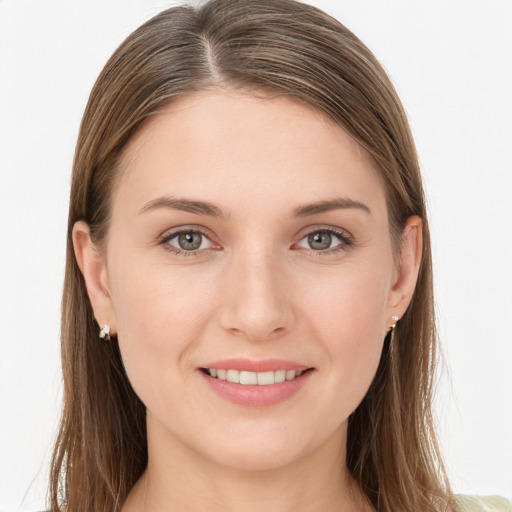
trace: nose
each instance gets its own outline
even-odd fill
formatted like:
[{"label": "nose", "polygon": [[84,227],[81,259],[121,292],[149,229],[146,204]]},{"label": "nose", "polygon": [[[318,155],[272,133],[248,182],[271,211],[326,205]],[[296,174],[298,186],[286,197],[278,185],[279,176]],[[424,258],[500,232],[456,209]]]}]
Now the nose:
[{"label": "nose", "polygon": [[289,331],[292,327],[295,317],[293,305],[293,289],[292,280],[287,275],[286,268],[269,252],[257,251],[250,254],[246,252],[236,255],[228,266],[224,275],[225,281],[222,288],[222,309],[220,316],[222,327],[231,333],[245,338],[251,341],[261,341],[270,340]]}]

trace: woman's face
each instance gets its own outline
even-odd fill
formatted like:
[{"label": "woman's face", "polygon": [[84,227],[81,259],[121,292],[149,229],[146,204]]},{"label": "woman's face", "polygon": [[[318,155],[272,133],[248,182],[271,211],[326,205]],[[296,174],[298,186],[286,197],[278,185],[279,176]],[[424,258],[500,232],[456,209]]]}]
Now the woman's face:
[{"label": "woman's face", "polygon": [[147,408],[149,446],[161,450],[182,448],[210,461],[243,468],[263,469],[281,466],[322,451],[332,454],[345,445],[347,419],[362,400],[374,376],[392,315],[402,315],[409,300],[393,257],[384,189],[371,160],[343,130],[311,108],[285,98],[266,99],[237,93],[216,91],[196,94],[172,103],[139,130],[125,150],[113,197],[111,222],[99,279],[105,296],[91,296],[97,319],[117,332],[126,371],[136,392]]}]

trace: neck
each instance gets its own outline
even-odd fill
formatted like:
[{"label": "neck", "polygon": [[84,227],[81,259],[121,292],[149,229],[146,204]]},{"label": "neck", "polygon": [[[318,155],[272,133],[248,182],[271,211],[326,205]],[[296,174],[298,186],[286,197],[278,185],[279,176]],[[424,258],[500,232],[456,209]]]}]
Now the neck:
[{"label": "neck", "polygon": [[167,512],[171,506],[173,510],[212,512],[227,512],[243,510],[247,512],[260,512],[267,509],[276,512],[308,512],[312,510],[366,512],[371,510],[362,493],[349,476],[345,462],[346,428],[342,429],[329,439],[318,449],[286,465],[259,470],[243,469],[219,463],[206,458],[173,439],[167,439],[167,443],[157,442],[148,434],[148,467],[131,492],[123,507],[122,512]]}]

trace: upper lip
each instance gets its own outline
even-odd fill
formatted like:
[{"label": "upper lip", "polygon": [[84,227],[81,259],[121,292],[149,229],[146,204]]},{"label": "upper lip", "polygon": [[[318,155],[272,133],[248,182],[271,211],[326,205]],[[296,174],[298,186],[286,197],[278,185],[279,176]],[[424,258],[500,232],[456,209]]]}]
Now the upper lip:
[{"label": "upper lip", "polygon": [[255,360],[243,358],[232,358],[211,362],[200,368],[211,368],[227,370],[232,369],[241,371],[260,372],[283,370],[305,370],[311,367],[309,367],[292,361],[280,359],[275,359]]}]

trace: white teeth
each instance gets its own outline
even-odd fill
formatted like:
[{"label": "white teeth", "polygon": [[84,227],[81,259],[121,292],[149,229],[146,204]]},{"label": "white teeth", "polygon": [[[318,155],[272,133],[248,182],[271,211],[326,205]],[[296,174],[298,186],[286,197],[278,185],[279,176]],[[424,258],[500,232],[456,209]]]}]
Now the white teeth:
[{"label": "white teeth", "polygon": [[274,372],[272,371],[268,371],[270,372],[258,372],[257,375],[258,385],[270,385],[275,383]]},{"label": "white teeth", "polygon": [[275,372],[274,380],[276,384],[277,383],[284,382],[286,379],[286,370],[279,370]]},{"label": "white teeth", "polygon": [[292,370],[287,370],[285,376],[286,380],[290,380],[294,379],[296,375],[296,371]]},{"label": "white teeth", "polygon": [[269,385],[291,380],[302,375],[304,371],[302,370],[282,370],[263,372],[259,372],[241,371],[233,369],[221,369],[209,368],[207,370],[210,376],[222,380],[234,383],[239,383],[243,385]]},{"label": "white teeth", "polygon": [[257,373],[253,372],[245,371],[241,371],[240,374],[240,384],[249,385],[255,385],[258,383],[257,380]]},{"label": "white teeth", "polygon": [[227,369],[226,379],[228,382],[239,383],[240,381],[240,372],[237,370],[229,369],[228,371]]}]

